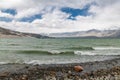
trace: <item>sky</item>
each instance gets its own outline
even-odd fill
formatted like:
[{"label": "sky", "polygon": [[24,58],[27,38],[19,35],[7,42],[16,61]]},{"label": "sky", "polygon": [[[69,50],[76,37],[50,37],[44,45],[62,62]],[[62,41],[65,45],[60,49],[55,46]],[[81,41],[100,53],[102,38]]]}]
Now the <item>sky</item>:
[{"label": "sky", "polygon": [[59,33],[66,32],[83,31],[91,29],[97,29],[101,30],[108,29],[120,28],[120,0],[0,0],[0,27],[7,28],[13,30],[22,32],[41,33]]}]

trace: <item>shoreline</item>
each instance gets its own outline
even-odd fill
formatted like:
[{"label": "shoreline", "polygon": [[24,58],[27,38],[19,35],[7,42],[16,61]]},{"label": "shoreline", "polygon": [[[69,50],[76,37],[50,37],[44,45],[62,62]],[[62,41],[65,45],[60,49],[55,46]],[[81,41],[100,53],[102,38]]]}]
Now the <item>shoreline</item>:
[{"label": "shoreline", "polygon": [[[95,79],[96,80],[105,80],[103,79],[98,79],[101,78],[119,78],[118,80],[120,80],[120,62],[120,58],[116,58],[116,59],[100,61],[91,62],[81,63],[76,63],[60,64],[44,64],[40,65],[24,64],[0,64],[0,80],[85,80],[83,79],[91,80]],[[83,71],[82,72],[78,72],[74,70],[74,66],[77,66],[78,65],[83,67]],[[108,80],[110,79],[105,79]],[[114,79],[116,80],[118,79]],[[115,77],[116,76],[118,77]]]}]

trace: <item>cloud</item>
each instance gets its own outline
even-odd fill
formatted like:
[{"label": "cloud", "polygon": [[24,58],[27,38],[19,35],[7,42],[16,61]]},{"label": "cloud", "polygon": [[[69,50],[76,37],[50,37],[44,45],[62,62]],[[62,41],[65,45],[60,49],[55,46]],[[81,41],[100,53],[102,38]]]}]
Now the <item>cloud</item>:
[{"label": "cloud", "polygon": [[11,22],[13,20],[10,18],[4,17],[0,17],[0,21]]},{"label": "cloud", "polygon": [[14,16],[10,14],[6,13],[4,13],[0,11],[0,17],[2,17],[13,18]]},{"label": "cloud", "polygon": [[8,13],[5,13],[0,11],[0,21],[3,21],[8,22],[13,21],[11,20],[15,17],[14,16]]},{"label": "cloud", "polygon": [[[115,26],[120,27],[120,0],[34,0],[12,0],[8,2],[8,0],[1,0],[0,2],[0,16],[1,18],[0,25],[7,28],[19,31],[28,32],[38,33],[65,32],[78,31],[92,29],[106,29],[110,27],[114,27]],[[1,10],[5,9],[9,9],[16,10],[17,14],[13,15],[10,13],[6,13],[1,11]],[[6,18],[10,18],[11,20],[8,22],[6,22]],[[86,6],[90,6],[87,8],[86,10]]]},{"label": "cloud", "polygon": [[32,22],[37,19],[41,19],[41,15],[39,14],[37,14],[29,17],[25,17],[21,19],[19,19],[19,21],[26,22]]}]

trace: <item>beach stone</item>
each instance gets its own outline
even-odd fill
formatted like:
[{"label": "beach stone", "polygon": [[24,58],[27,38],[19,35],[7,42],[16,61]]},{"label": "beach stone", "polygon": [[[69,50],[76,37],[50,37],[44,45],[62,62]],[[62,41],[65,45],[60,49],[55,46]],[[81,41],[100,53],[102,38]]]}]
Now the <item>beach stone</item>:
[{"label": "beach stone", "polygon": [[51,76],[55,76],[56,74],[56,72],[54,71],[50,71],[49,75]]},{"label": "beach stone", "polygon": [[22,78],[22,80],[28,80],[28,79],[27,75],[23,75]]},{"label": "beach stone", "polygon": [[2,72],[4,73],[0,73],[0,77],[7,77],[9,74],[9,72]]},{"label": "beach stone", "polygon": [[74,70],[78,72],[79,72],[83,71],[83,67],[81,66],[74,66]]},{"label": "beach stone", "polygon": [[46,79],[44,80],[55,80],[57,79],[53,76],[46,76]]},{"label": "beach stone", "polygon": [[120,80],[120,75],[115,75],[115,80]]}]

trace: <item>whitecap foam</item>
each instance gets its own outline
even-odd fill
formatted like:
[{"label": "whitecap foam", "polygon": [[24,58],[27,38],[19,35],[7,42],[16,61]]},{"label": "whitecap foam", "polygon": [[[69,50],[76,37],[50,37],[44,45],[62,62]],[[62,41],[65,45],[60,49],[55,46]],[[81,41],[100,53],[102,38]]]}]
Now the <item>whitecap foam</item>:
[{"label": "whitecap foam", "polygon": [[40,64],[38,65],[43,64],[52,64],[56,63],[56,60],[54,59],[50,59],[52,60],[35,60],[25,61],[25,64],[34,64],[32,65]]},{"label": "whitecap foam", "polygon": [[120,50],[120,47],[94,47],[95,50]]},{"label": "whitecap foam", "polygon": [[7,64],[7,62],[0,62],[0,64]]},{"label": "whitecap foam", "polygon": [[90,52],[86,51],[74,51],[74,54],[79,55],[95,55],[97,54],[92,52],[88,51]]},{"label": "whitecap foam", "polygon": [[47,51],[50,52],[52,54],[60,54],[62,52],[55,50],[50,50],[52,51]]},{"label": "whitecap foam", "polygon": [[40,64],[40,61],[38,60],[30,60],[32,61],[27,61],[24,63],[29,64],[34,64],[32,65]]}]

